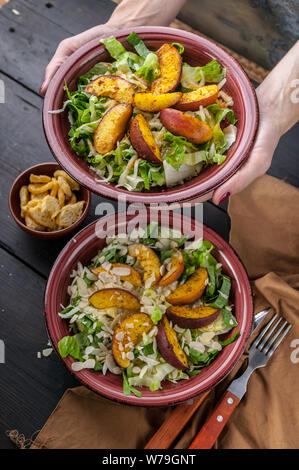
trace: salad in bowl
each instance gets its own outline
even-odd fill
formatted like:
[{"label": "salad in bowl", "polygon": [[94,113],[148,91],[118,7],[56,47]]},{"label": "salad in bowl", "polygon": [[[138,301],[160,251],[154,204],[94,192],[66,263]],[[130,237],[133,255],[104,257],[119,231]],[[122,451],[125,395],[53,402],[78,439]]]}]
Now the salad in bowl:
[{"label": "salad in bowl", "polygon": [[201,239],[189,243],[178,230],[165,228],[153,221],[145,230],[141,228],[135,229],[129,234],[120,233],[106,239],[106,243],[88,265],[78,263],[71,273],[68,287],[69,303],[56,313],[69,325],[69,333],[58,341],[58,351],[63,358],[72,357],[71,369],[76,372],[86,369],[105,375],[109,372],[122,377],[124,395],[132,394],[141,398],[144,387],[152,392],[163,389],[165,383],[175,383],[188,380],[203,371],[227,345],[235,341],[239,334],[238,325],[230,299],[231,278],[222,272],[222,266],[212,254],[214,246],[210,241]]},{"label": "salad in bowl", "polygon": [[165,43],[156,51],[150,50],[136,32],[132,32],[126,39],[134,52],[128,50],[113,36],[101,40],[111,57],[112,62],[99,62],[77,80],[77,88],[71,92],[65,82],[67,97],[61,109],[49,111],[54,114],[67,110],[70,127],[68,138],[73,151],[88,164],[95,174],[98,182],[106,183],[133,192],[145,192],[154,188],[173,187],[198,175],[203,170],[212,165],[221,165],[225,162],[228,150],[236,140],[237,132],[233,98],[223,90],[226,82],[226,69],[215,59],[202,66],[192,66],[182,60],[184,48],[179,42]]}]

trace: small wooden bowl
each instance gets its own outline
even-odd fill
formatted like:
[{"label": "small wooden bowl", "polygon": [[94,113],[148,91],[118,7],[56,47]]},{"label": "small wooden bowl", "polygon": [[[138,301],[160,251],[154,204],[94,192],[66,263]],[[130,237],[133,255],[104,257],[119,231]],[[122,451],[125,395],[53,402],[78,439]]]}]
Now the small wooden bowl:
[{"label": "small wooden bowl", "polygon": [[21,216],[21,212],[19,192],[22,186],[29,184],[29,178],[31,173],[39,175],[47,175],[52,177],[55,171],[62,168],[57,163],[51,162],[46,163],[41,163],[33,166],[24,171],[16,178],[11,187],[8,200],[10,212],[18,225],[26,232],[37,238],[44,239],[56,239],[70,234],[81,225],[88,215],[90,207],[90,192],[85,188],[81,186],[79,191],[76,192],[76,194],[78,201],[82,200],[86,201],[85,207],[81,216],[75,223],[68,227],[60,230],[51,231],[47,232],[35,230],[30,228],[25,224],[25,220]]}]

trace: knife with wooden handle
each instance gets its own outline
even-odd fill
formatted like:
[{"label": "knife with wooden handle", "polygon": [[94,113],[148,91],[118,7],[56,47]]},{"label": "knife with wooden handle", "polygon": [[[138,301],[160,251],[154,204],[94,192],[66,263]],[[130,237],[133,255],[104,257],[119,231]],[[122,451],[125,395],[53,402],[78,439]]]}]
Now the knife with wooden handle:
[{"label": "knife with wooden handle", "polygon": [[[249,378],[254,369],[248,367],[240,377],[232,381],[230,385],[207,420],[202,427],[189,447],[189,449],[208,449],[212,448],[225,426],[233,412],[246,392],[246,386]],[[255,320],[253,333],[270,310],[271,309],[267,309],[255,315]]]},{"label": "knife with wooden handle", "polygon": [[[193,399],[191,403],[183,403],[177,406],[152,437],[144,448],[147,449],[168,449],[190,419],[208,395],[210,391],[208,391],[198,397]],[[253,332],[270,310],[271,309],[266,309],[256,314],[254,320]]]}]

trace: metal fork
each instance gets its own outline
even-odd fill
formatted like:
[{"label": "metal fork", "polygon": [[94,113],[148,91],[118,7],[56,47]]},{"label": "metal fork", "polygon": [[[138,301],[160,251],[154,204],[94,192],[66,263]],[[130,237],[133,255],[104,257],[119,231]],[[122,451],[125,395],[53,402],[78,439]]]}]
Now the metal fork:
[{"label": "metal fork", "polygon": [[292,327],[287,321],[275,314],[272,318],[262,330],[249,349],[249,359],[247,368],[241,376],[232,382],[216,407],[191,444],[190,449],[208,449],[212,447],[217,439],[234,410],[246,392],[248,380],[255,369],[265,366],[281,342]]}]

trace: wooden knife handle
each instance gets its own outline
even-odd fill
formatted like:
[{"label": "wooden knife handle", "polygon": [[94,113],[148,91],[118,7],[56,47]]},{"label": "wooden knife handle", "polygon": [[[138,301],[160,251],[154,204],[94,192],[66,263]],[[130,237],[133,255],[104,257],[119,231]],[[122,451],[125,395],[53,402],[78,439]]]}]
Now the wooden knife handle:
[{"label": "wooden knife handle", "polygon": [[184,403],[176,406],[176,407],[153,436],[144,448],[147,449],[168,449],[173,442],[196,411],[208,395],[210,391],[203,393],[200,397],[193,399],[192,404]]},{"label": "wooden knife handle", "polygon": [[240,399],[227,390],[221,399],[216,406],[214,410],[205,423],[194,439],[189,448],[190,449],[208,449],[212,448],[221,432],[228,421],[234,410],[240,401]]}]

